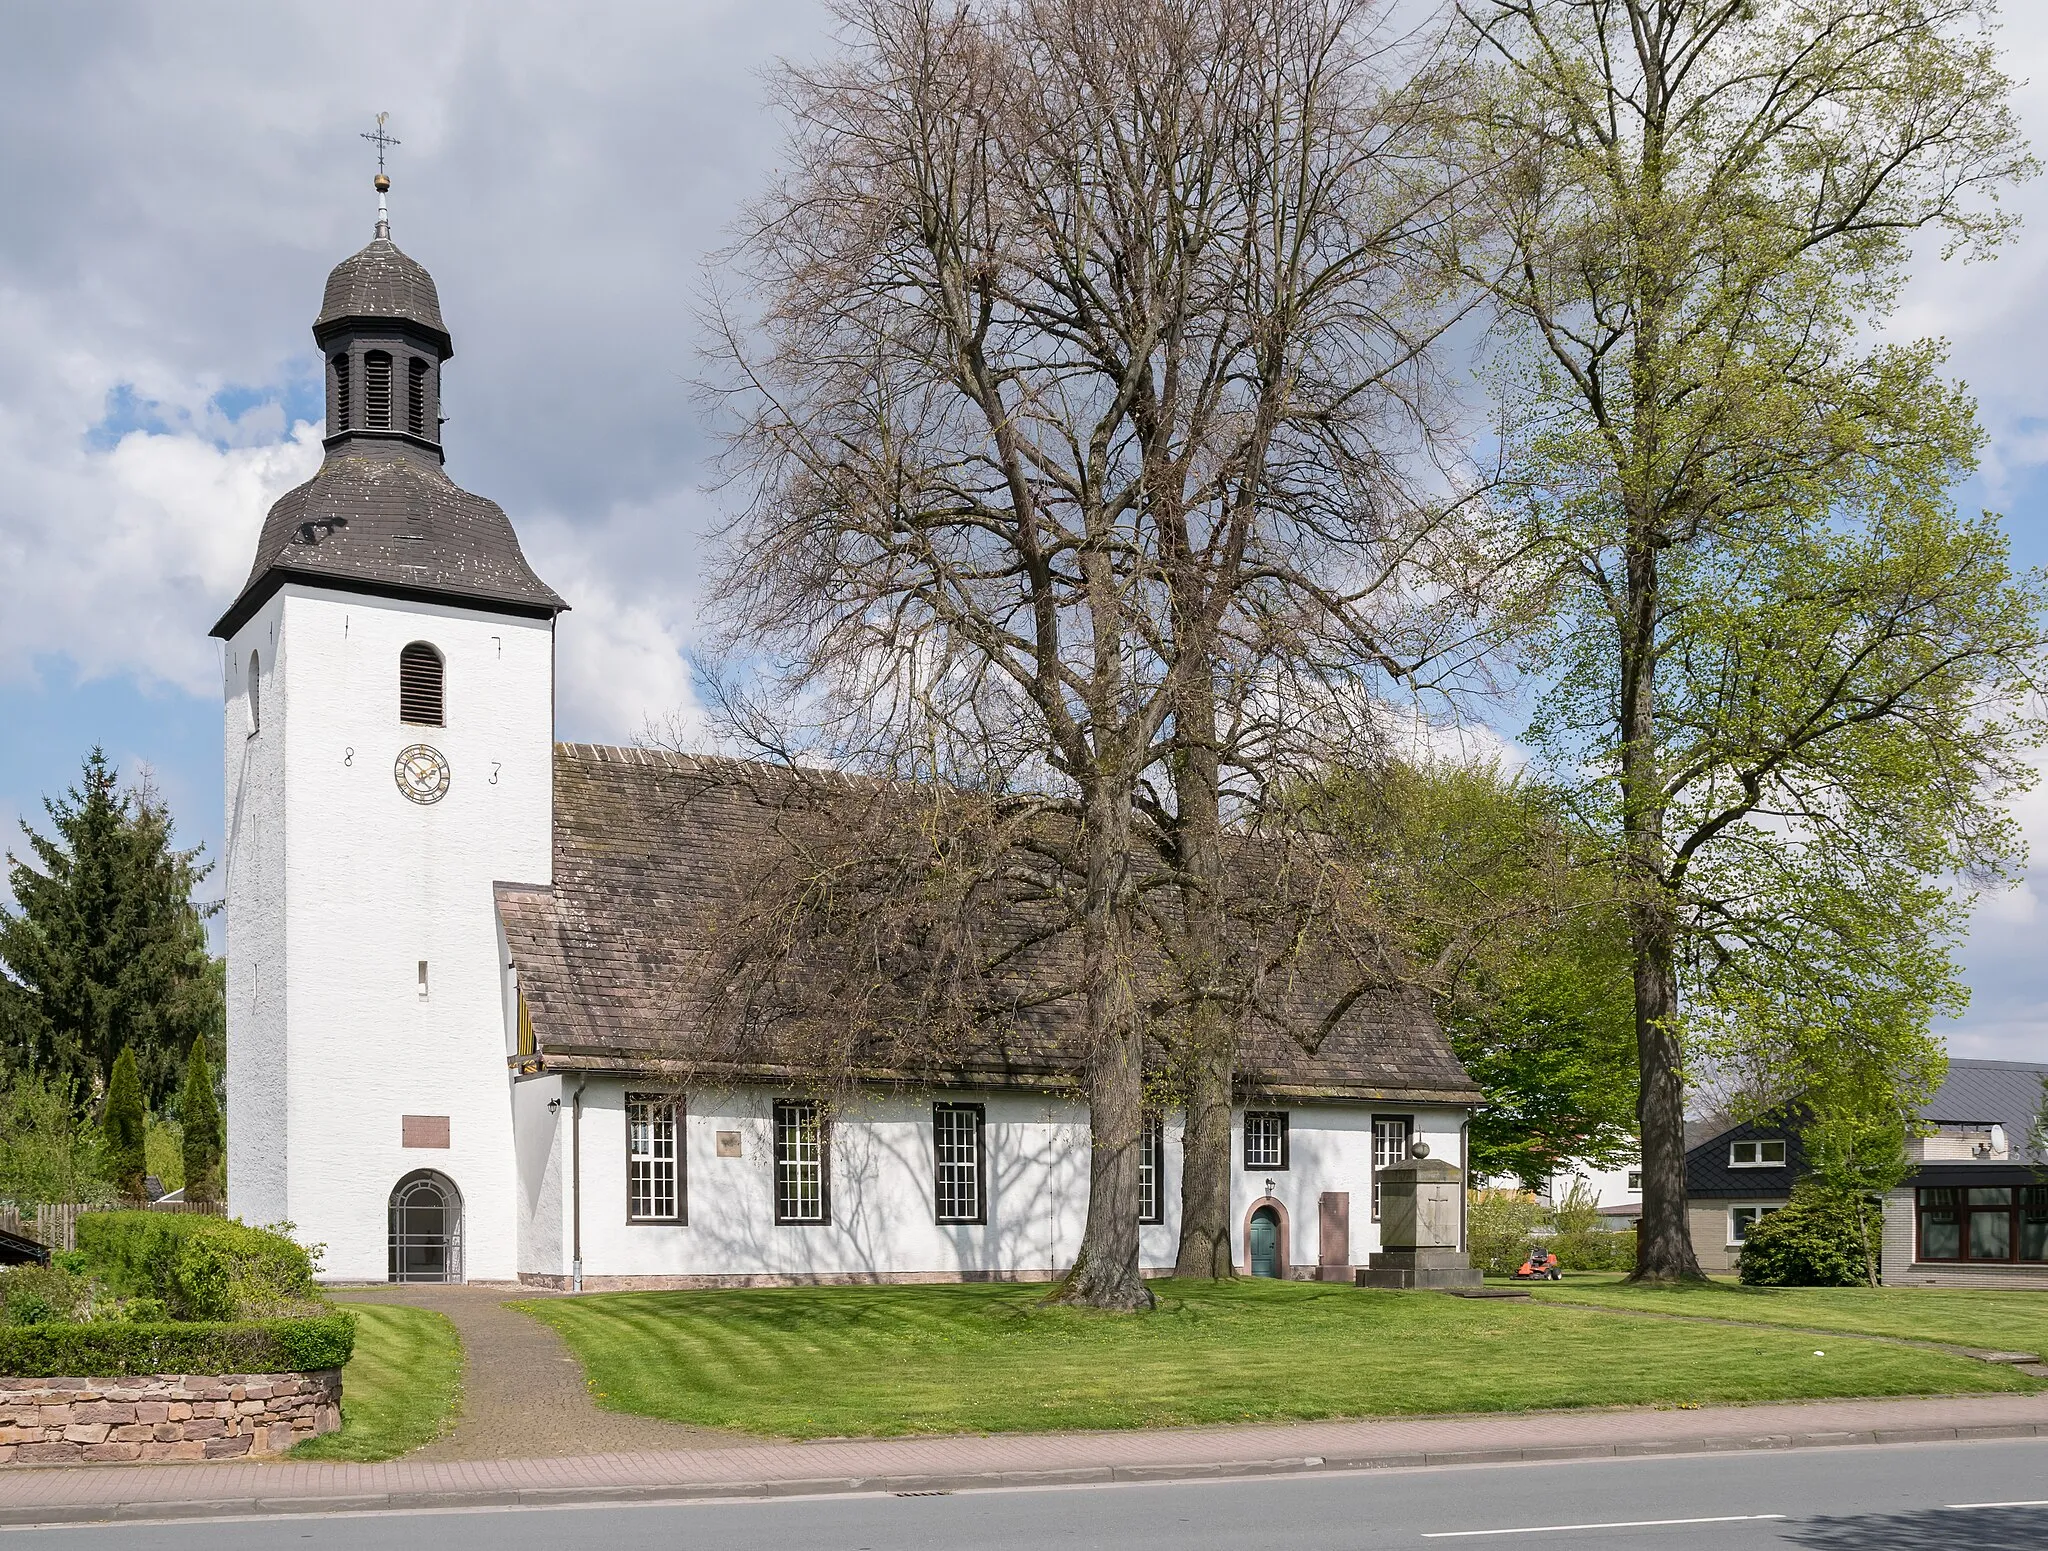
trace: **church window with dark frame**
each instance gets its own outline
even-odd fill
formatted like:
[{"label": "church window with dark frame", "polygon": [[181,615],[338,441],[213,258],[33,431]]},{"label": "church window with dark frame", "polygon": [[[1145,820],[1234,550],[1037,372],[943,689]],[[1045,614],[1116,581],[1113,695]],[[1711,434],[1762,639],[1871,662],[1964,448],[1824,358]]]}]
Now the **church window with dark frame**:
[{"label": "church window with dark frame", "polygon": [[680,1148],[682,1103],[674,1094],[630,1093],[625,1094],[627,1142],[627,1221],[639,1223],[679,1223],[685,1220]]},{"label": "church window with dark frame", "polygon": [[935,1221],[942,1224],[979,1224],[987,1221],[985,1180],[986,1160],[984,1107],[977,1103],[938,1103],[933,1105],[934,1179]]},{"label": "church window with dark frame", "polygon": [[414,436],[425,437],[427,433],[427,381],[430,368],[424,359],[412,356],[408,362],[407,429]]},{"label": "church window with dark frame", "polygon": [[1389,1165],[1408,1160],[1414,1123],[1412,1116],[1394,1116],[1374,1115],[1372,1119],[1372,1138],[1371,1219],[1377,1222],[1381,1215],[1380,1170]]},{"label": "church window with dark frame", "polygon": [[392,428],[393,361],[389,352],[371,351],[364,355],[364,427],[370,429],[388,430]]},{"label": "church window with dark frame", "polygon": [[1246,1111],[1244,1118],[1243,1168],[1247,1170],[1266,1170],[1283,1171],[1288,1169],[1288,1115],[1283,1111]]},{"label": "church window with dark frame", "polygon": [[411,725],[445,726],[445,664],[442,654],[430,643],[415,641],[401,649],[399,664],[401,721]]},{"label": "church window with dark frame", "polygon": [[344,353],[333,356],[331,364],[334,380],[334,423],[328,428],[331,435],[349,428],[351,409],[351,359]]},{"label": "church window with dark frame", "polygon": [[1146,1119],[1141,1131],[1139,1174],[1139,1225],[1162,1225],[1165,1221],[1163,1124],[1157,1117]]},{"label": "church window with dark frame", "polygon": [[776,1101],[773,1112],[773,1141],[775,1222],[779,1225],[822,1225],[830,1223],[829,1181],[826,1122],[820,1106],[814,1101]]}]

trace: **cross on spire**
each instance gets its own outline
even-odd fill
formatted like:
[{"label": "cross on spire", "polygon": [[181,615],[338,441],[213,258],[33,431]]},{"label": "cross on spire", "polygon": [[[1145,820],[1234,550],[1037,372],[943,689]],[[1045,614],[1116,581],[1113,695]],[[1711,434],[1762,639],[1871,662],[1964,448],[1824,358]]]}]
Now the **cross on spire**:
[{"label": "cross on spire", "polygon": [[379,112],[376,116],[376,129],[371,132],[361,132],[360,137],[375,144],[377,148],[378,170],[373,182],[378,195],[378,218],[374,235],[379,238],[389,240],[389,224],[386,197],[391,183],[385,171],[386,150],[403,142],[387,133],[388,112]]}]

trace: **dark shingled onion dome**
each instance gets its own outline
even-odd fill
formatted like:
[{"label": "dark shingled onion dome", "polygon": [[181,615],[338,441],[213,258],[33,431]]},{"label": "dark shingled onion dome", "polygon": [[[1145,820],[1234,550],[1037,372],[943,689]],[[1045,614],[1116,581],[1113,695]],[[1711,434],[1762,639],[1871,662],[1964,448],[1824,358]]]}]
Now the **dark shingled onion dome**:
[{"label": "dark shingled onion dome", "polygon": [[211,634],[226,640],[286,581],[399,598],[456,602],[516,615],[552,617],[568,605],[530,569],[503,509],[454,485],[442,470],[440,373],[453,354],[432,276],[397,247],[381,219],[375,239],[331,271],[313,332],[324,359],[327,392],[326,457],[316,477],[280,498],[266,518],[249,579]]}]

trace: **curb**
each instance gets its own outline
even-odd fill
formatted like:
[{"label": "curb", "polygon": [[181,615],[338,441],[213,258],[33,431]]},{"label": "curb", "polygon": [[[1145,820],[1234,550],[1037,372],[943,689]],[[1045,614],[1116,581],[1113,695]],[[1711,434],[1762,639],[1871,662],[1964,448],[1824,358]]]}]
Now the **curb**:
[{"label": "curb", "polygon": [[40,1507],[0,1507],[0,1529],[239,1517],[272,1517],[437,1510],[699,1502],[849,1494],[910,1494],[1083,1485],[1190,1482],[1366,1471],[1756,1451],[2048,1437],[2048,1422],[1961,1426],[1702,1436],[1638,1442],[1272,1458],[1180,1465],[1103,1466],[944,1474],[795,1478],[754,1481],[706,1481],[534,1488],[133,1501]]}]

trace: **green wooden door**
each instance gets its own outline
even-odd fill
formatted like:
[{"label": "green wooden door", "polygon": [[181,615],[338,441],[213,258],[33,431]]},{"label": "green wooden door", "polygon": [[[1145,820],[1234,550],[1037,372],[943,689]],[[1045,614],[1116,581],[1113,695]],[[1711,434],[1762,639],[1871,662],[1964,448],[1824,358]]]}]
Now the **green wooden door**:
[{"label": "green wooden door", "polygon": [[1251,1274],[1255,1276],[1278,1278],[1282,1275],[1279,1263],[1279,1227],[1277,1215],[1273,1207],[1259,1207],[1252,1217],[1250,1227]]}]

